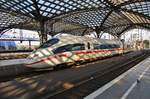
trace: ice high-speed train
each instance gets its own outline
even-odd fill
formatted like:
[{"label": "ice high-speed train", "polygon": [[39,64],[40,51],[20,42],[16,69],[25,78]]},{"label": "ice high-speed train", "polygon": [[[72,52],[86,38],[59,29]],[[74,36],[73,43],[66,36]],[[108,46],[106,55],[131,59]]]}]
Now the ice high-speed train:
[{"label": "ice high-speed train", "polygon": [[32,52],[27,59],[29,60],[28,63],[25,64],[25,66],[38,69],[51,68],[55,67],[61,64],[68,64],[75,63],[83,61],[88,61],[102,58],[106,57],[111,56],[122,53],[122,45],[121,41],[117,40],[106,40],[93,38],[80,36],[72,36],[68,35],[70,36],[62,36],[53,38],[49,40],[40,46],[37,50]]}]

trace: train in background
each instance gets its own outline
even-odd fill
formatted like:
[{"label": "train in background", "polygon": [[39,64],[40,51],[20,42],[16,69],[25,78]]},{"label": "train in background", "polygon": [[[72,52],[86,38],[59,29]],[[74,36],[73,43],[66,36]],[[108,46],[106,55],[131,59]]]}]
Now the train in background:
[{"label": "train in background", "polygon": [[28,63],[25,64],[26,67],[34,68],[36,69],[40,69],[53,68],[61,65],[62,64],[71,64],[79,62],[83,62],[91,60],[101,59],[106,57],[115,55],[123,53],[123,46],[122,42],[118,40],[113,40],[99,39],[88,37],[78,36],[74,36],[68,35],[70,36],[65,36],[55,37],[42,44],[39,48],[31,53],[27,59],[28,59]]},{"label": "train in background", "polygon": [[16,41],[0,41],[0,52],[7,51],[12,51],[17,50],[17,46],[15,42]]}]

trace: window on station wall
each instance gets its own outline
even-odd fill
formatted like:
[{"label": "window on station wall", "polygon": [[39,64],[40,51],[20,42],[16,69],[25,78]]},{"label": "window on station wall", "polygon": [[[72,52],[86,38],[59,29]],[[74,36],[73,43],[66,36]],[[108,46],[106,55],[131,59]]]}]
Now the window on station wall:
[{"label": "window on station wall", "polygon": [[68,44],[57,48],[53,50],[54,55],[55,54],[69,51],[76,51],[81,50],[85,50],[85,45],[83,44],[78,44],[80,43],[76,44]]}]

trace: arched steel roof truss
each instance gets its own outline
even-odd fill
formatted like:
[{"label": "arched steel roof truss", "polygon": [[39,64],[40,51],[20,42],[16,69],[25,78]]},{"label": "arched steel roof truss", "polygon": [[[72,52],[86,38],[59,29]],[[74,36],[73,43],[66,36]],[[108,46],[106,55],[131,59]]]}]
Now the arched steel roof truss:
[{"label": "arched steel roof truss", "polygon": [[[97,30],[97,32],[103,31],[109,33],[113,35],[119,35],[121,34],[132,27],[141,27],[145,28],[150,29],[150,0],[0,0],[0,31],[11,28],[15,27],[16,28],[35,29],[40,28],[40,22],[44,22],[50,26],[48,30],[51,32],[57,32],[57,31],[61,32],[61,31],[65,32],[69,31],[68,29],[72,30],[82,28],[88,28],[93,30]],[[64,26],[59,26],[62,25]]]}]

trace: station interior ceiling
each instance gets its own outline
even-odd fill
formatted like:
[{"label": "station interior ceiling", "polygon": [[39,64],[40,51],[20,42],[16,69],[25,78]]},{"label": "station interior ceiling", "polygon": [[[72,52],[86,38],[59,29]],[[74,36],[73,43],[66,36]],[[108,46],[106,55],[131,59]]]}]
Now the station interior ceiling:
[{"label": "station interior ceiling", "polygon": [[141,28],[150,29],[150,0],[0,0],[0,35],[1,35],[8,30],[13,28],[17,28],[30,30],[34,30],[38,31],[39,35],[43,41],[47,39],[47,34],[52,35],[54,35],[58,33],[69,33],[75,35],[84,35],[90,33],[94,30],[96,32],[98,36],[102,33],[109,33],[112,35],[119,37],[124,32],[134,28]]}]

